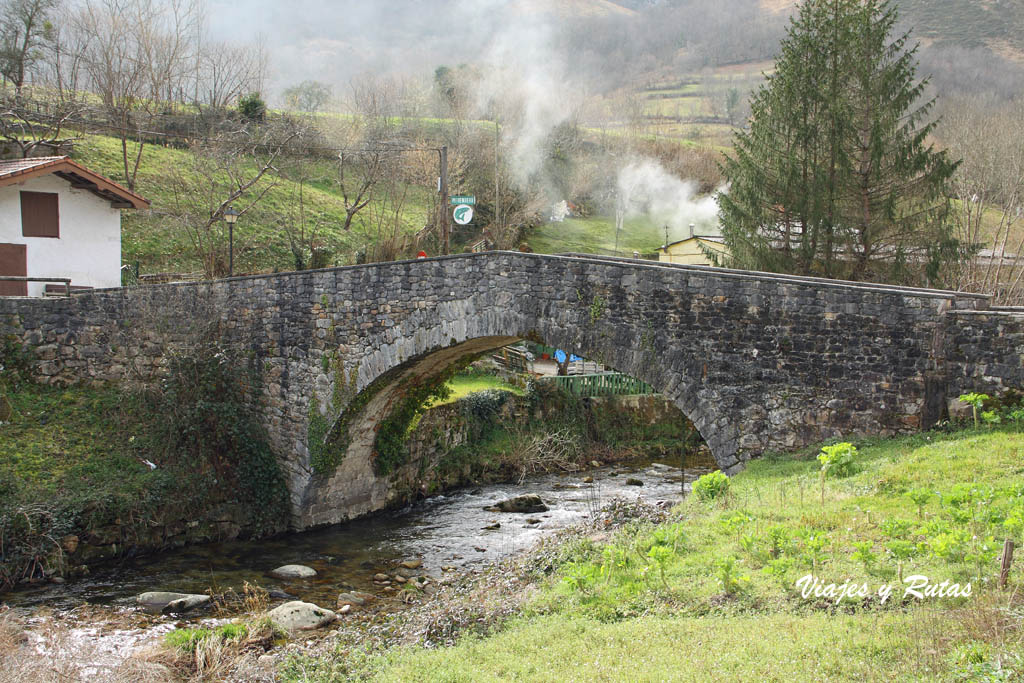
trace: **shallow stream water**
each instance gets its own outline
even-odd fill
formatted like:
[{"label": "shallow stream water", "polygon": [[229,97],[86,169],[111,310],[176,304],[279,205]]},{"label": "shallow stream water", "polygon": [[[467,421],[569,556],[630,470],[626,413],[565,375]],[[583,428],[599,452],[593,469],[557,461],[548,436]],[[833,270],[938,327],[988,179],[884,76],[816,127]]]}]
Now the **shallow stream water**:
[{"label": "shallow stream water", "polygon": [[[466,572],[532,546],[541,538],[580,521],[614,498],[677,501],[682,497],[684,479],[687,485],[707,469],[694,467],[683,470],[667,463],[643,462],[573,474],[557,473],[528,478],[521,484],[503,484],[464,489],[426,499],[409,506],[322,529],[264,540],[203,545],[166,553],[126,560],[94,570],[90,576],[66,585],[50,584],[0,596],[0,602],[22,608],[46,607],[64,611],[85,604],[125,607],[133,605],[136,594],[147,591],[171,591],[189,593],[221,592],[231,588],[240,592],[246,582],[332,608],[339,592],[350,589],[373,592],[373,574],[393,569],[396,561],[417,558],[423,561],[421,572],[439,577],[443,572]],[[486,512],[484,508],[505,499],[526,494],[538,494],[550,510],[535,514]],[[284,564],[304,564],[319,572],[315,579],[287,581],[272,578],[268,572]],[[627,479],[639,479],[644,485],[627,484]],[[593,483],[582,483],[585,476],[593,477]]]}]

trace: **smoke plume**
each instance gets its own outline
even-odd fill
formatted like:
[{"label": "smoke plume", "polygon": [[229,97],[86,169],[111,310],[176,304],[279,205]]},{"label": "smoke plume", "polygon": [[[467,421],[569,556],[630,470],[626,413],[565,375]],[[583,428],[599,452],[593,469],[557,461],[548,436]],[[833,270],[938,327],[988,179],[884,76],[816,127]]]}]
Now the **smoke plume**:
[{"label": "smoke plume", "polygon": [[668,226],[670,240],[684,239],[689,236],[689,225],[694,223],[696,234],[717,235],[719,231],[717,218],[718,206],[714,196],[698,197],[696,182],[681,180],[668,172],[657,162],[650,160],[636,160],[621,169],[618,175],[617,187],[621,204],[628,216],[646,215],[655,221]]}]

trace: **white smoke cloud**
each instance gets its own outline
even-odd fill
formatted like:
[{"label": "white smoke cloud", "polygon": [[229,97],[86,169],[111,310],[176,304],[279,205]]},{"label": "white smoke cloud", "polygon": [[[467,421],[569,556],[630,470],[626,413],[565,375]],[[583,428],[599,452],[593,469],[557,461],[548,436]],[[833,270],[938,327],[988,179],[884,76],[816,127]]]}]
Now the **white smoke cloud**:
[{"label": "white smoke cloud", "polygon": [[627,216],[638,216],[645,215],[668,226],[670,241],[689,237],[689,224],[694,224],[696,234],[715,235],[720,233],[718,218],[718,205],[714,196],[697,197],[698,186],[695,181],[682,180],[668,172],[656,161],[645,159],[633,161],[619,171],[617,182],[619,197]]},{"label": "white smoke cloud", "polygon": [[491,27],[491,39],[484,49],[481,60],[485,75],[476,94],[477,114],[482,115],[497,105],[506,119],[502,121],[505,137],[512,144],[507,161],[516,182],[524,186],[540,169],[544,161],[545,141],[557,127],[571,118],[581,102],[579,76],[573,77],[567,64],[566,56],[556,43],[555,16],[547,12],[523,12],[504,0],[463,0],[463,5],[477,14],[482,25]]}]

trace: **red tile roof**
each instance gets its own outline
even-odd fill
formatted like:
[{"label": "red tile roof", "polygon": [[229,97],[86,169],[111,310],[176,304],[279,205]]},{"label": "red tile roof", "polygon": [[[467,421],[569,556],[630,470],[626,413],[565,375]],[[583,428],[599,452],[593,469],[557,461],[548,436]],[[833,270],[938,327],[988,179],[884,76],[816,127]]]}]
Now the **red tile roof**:
[{"label": "red tile roof", "polygon": [[72,182],[121,208],[149,208],[149,201],[115,182],[78,164],[65,156],[56,156],[7,160],[0,160],[0,187],[19,183],[30,178],[53,174],[65,180]]}]

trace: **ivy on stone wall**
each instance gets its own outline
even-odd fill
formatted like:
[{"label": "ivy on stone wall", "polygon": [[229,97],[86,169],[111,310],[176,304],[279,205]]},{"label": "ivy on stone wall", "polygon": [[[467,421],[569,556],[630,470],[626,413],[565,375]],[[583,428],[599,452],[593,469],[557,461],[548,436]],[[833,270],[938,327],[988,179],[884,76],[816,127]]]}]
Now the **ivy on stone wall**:
[{"label": "ivy on stone wall", "polygon": [[[349,427],[352,419],[360,412],[379,389],[379,384],[370,385],[362,393],[356,394],[359,365],[354,366],[346,379],[342,360],[334,354],[325,354],[322,361],[326,373],[333,365],[334,385],[326,416],[322,413],[320,401],[315,392],[311,400],[308,419],[307,442],[310,454],[310,466],[316,475],[328,475],[334,472],[341,463],[350,444]],[[341,413],[333,429],[329,419]]]},{"label": "ivy on stone wall", "polygon": [[150,446],[161,453],[161,459],[173,461],[196,472],[207,472],[221,490],[234,486],[239,498],[251,511],[253,531],[258,534],[282,530],[289,516],[288,495],[283,474],[248,396],[259,394],[260,373],[229,350],[214,343],[203,343],[186,353],[176,354],[169,359],[168,373],[157,391],[152,389],[145,393],[150,415]]},{"label": "ivy on stone wall", "polygon": [[464,364],[455,364],[437,376],[412,383],[406,387],[403,396],[389,414],[380,422],[374,445],[374,469],[380,475],[387,475],[408,461],[407,440],[417,417],[426,411],[434,400],[443,400],[451,396],[451,389],[447,386],[448,382]]}]

